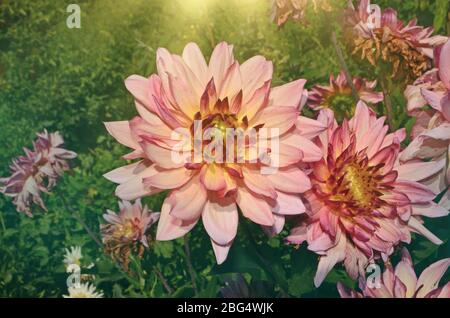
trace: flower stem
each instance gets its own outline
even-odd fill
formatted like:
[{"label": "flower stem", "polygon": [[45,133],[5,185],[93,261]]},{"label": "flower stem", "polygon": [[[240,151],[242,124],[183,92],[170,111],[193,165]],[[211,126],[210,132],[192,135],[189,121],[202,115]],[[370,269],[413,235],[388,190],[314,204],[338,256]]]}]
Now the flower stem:
[{"label": "flower stem", "polygon": [[157,267],[158,266],[154,266],[153,269],[158,278],[161,282],[169,295],[170,294],[174,291],[172,289],[165,278],[161,272]]},{"label": "flower stem", "polygon": [[393,115],[392,106],[392,102],[390,96],[390,91],[387,84],[384,76],[380,74],[379,79],[379,81],[381,85],[384,97],[384,105],[386,112],[387,119],[391,130],[395,130]]},{"label": "flower stem", "polygon": [[190,249],[189,244],[189,240],[187,234],[184,237],[184,248],[185,256],[188,267],[188,269],[192,283],[193,288],[196,296],[197,294],[198,296],[198,290],[197,286],[196,279],[195,271],[192,264],[191,257]]},{"label": "flower stem", "polygon": [[4,232],[6,231],[6,227],[2,213],[0,213],[0,221],[2,228]]},{"label": "flower stem", "polygon": [[359,97],[356,89],[353,82],[353,79],[350,72],[347,64],[345,60],[343,52],[337,40],[337,36],[335,31],[333,29],[331,37],[334,48],[339,60],[341,67],[344,72],[348,85],[351,87],[352,95],[356,103],[359,101]]}]

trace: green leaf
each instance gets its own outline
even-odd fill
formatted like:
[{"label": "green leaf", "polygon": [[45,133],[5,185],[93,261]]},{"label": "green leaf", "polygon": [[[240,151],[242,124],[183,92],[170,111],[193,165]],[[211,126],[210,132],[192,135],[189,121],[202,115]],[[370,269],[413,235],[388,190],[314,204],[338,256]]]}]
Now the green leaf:
[{"label": "green leaf", "polygon": [[448,18],[449,9],[450,5],[450,1],[448,0],[436,0],[436,5],[435,9],[434,16],[433,26],[436,32],[440,31],[444,28]]}]

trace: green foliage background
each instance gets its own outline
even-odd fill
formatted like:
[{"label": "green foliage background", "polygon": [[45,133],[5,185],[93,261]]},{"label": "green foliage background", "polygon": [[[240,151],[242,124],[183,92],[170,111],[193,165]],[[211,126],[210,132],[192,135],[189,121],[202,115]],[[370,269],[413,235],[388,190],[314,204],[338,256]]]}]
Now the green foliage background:
[{"label": "green foliage background", "polygon": [[[339,16],[323,12],[309,12],[310,25],[306,28],[289,22],[281,31],[268,20],[269,5],[267,0],[125,0],[77,1],[82,10],[82,29],[66,28],[66,7],[71,1],[0,0],[0,175],[8,176],[10,159],[22,153],[22,146],[30,146],[35,133],[44,129],[61,131],[66,141],[66,147],[80,155],[73,163],[74,169],[65,175],[53,193],[45,198],[49,212],[36,211],[32,219],[16,212],[9,199],[0,196],[0,297],[59,297],[66,293],[66,275],[62,260],[65,246],[82,245],[86,263],[95,262],[95,267],[85,272],[96,274],[95,284],[108,296],[123,297],[171,297],[195,295],[188,271],[182,239],[171,242],[157,242],[142,261],[132,261],[132,276],[124,274],[88,236],[75,217],[80,216],[97,234],[101,216],[107,208],[117,211],[117,200],[114,196],[114,185],[103,178],[102,174],[124,164],[119,157],[127,151],[107,135],[102,122],[130,118],[136,114],[132,98],[123,85],[123,80],[131,74],[149,75],[155,71],[155,52],[158,47],[165,47],[174,52],[180,52],[186,43],[193,41],[199,44],[205,55],[209,56],[214,46],[223,39],[234,45],[235,56],[241,61],[260,53],[275,63],[274,86],[300,77],[308,79],[308,86],[327,81],[330,72],[338,73],[339,64],[329,39],[330,28],[339,29]],[[284,245],[282,239],[287,233],[286,229],[279,237],[268,239],[257,226],[241,220],[238,235],[225,265],[216,267],[208,237],[200,224],[188,236],[197,280],[199,297],[216,297],[225,280],[241,272],[249,283],[259,284],[257,296],[308,297],[337,297],[336,282],[340,280],[351,286],[356,286],[338,266],[319,289],[314,289],[312,281],[317,265],[317,257],[304,249]],[[379,0],[379,5],[395,7],[404,19],[417,17],[422,25],[434,25],[441,34],[447,33],[448,1],[432,0]],[[449,218],[427,221],[433,231],[447,242],[440,248],[417,236],[411,249],[419,271],[439,258],[450,256],[448,237],[450,226]],[[156,265],[176,291],[170,295],[163,289],[153,270]],[[402,95],[398,93],[394,100],[398,106],[398,126],[407,125]],[[370,77],[370,72],[348,59],[352,73]],[[144,200],[155,211],[160,210],[163,195]],[[346,1],[334,0],[334,7],[345,6]]]}]

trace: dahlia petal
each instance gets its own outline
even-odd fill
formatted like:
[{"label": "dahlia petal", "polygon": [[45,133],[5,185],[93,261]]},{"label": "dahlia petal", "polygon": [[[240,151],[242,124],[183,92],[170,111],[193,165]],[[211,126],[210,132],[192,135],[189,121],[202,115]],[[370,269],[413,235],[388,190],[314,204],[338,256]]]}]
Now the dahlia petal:
[{"label": "dahlia petal", "polygon": [[103,175],[105,178],[113,182],[118,184],[123,183],[134,177],[134,176],[139,169],[140,167],[144,167],[146,165],[143,165],[142,161],[138,161],[140,162],[133,163],[129,165],[123,166],[109,172]]},{"label": "dahlia petal", "polygon": [[132,136],[130,127],[130,123],[127,121],[117,121],[115,122],[106,122],[104,123],[110,135],[112,135],[117,141],[126,146],[133,149],[140,149],[140,145],[138,143]]},{"label": "dahlia petal", "polygon": [[421,91],[422,95],[429,105],[436,110],[440,112],[442,111],[441,100],[442,100],[444,96],[444,92],[436,92],[425,89],[421,89]]},{"label": "dahlia petal", "polygon": [[229,250],[231,246],[232,242],[226,245],[222,245],[218,244],[211,239],[211,241],[214,253],[216,257],[217,264],[220,265],[225,261],[228,255]]},{"label": "dahlia petal", "polygon": [[223,79],[226,73],[226,71],[231,65],[234,61],[233,52],[233,46],[229,45],[225,42],[220,42],[214,49],[211,56],[209,64],[209,69],[219,90],[222,85]]},{"label": "dahlia petal", "polygon": [[194,176],[188,183],[178,189],[172,191],[169,197],[172,208],[170,214],[176,218],[187,221],[197,219],[199,218],[203,210],[205,204],[207,200],[207,193],[203,186],[199,182],[198,176]]},{"label": "dahlia petal", "polygon": [[306,209],[300,196],[296,194],[291,194],[285,193],[281,191],[277,191],[277,203],[273,210],[274,213],[282,215],[295,215],[305,213]]},{"label": "dahlia petal", "polygon": [[363,137],[370,126],[369,122],[370,114],[369,108],[367,106],[364,102],[360,101],[357,104],[355,111],[355,114],[351,121],[352,129],[356,132],[357,136],[357,140]]},{"label": "dahlia petal", "polygon": [[433,202],[428,202],[430,203],[420,204],[416,204],[412,205],[412,214],[414,215],[425,216],[434,218],[435,217],[440,217],[447,216],[449,213],[448,209],[445,208]]},{"label": "dahlia petal", "polygon": [[264,176],[262,176],[259,170],[244,168],[241,170],[243,171],[244,181],[245,185],[252,191],[258,194],[275,199],[277,198],[277,194],[273,186],[269,180]]},{"label": "dahlia petal", "polygon": [[230,98],[236,96],[243,86],[241,76],[239,64],[237,61],[234,61],[229,67],[226,72],[221,85],[219,88],[219,97],[221,100],[227,97]]},{"label": "dahlia petal", "polygon": [[290,135],[287,137],[282,137],[280,140],[280,149],[282,145],[287,145],[298,148],[303,153],[303,157],[301,160],[304,162],[315,162],[320,160],[324,156],[321,150],[315,143],[308,139],[299,135]]},{"label": "dahlia petal", "polygon": [[216,191],[223,190],[226,186],[226,182],[224,176],[224,170],[220,166],[213,164],[208,164],[203,166],[200,175],[200,180],[207,190]]},{"label": "dahlia petal", "polygon": [[145,185],[149,185],[161,189],[174,189],[182,186],[191,179],[192,175],[192,171],[188,170],[183,167],[175,169],[166,170],[155,167],[156,173],[143,179]]},{"label": "dahlia petal", "polygon": [[236,201],[244,216],[261,225],[269,226],[273,226],[274,222],[274,218],[271,207],[267,201],[252,194],[247,189],[243,187],[239,187],[237,191],[237,196]]},{"label": "dahlia petal", "polygon": [[327,126],[320,122],[303,116],[299,116],[296,122],[296,126],[298,130],[302,136],[308,139],[311,139],[315,137],[327,129]]},{"label": "dahlia petal", "polygon": [[309,178],[303,171],[296,167],[290,167],[286,168],[278,169],[277,173],[267,175],[267,177],[272,183],[275,189],[285,192],[290,193],[302,193],[307,191],[311,189],[311,183]]},{"label": "dahlia petal", "polygon": [[336,246],[328,250],[326,256],[321,256],[319,261],[318,268],[316,274],[314,278],[314,285],[318,288],[321,284],[325,278],[335,265],[345,259],[345,252],[346,240],[344,236],[341,236]]},{"label": "dahlia petal", "polygon": [[411,217],[408,222],[408,226],[415,231],[419,233],[428,239],[435,244],[438,245],[442,244],[443,242],[437,237],[427,229],[425,227],[421,222],[414,217]]},{"label": "dahlia petal", "polygon": [[418,279],[417,283],[417,287],[418,291],[417,296],[418,298],[423,297],[433,290],[437,288],[440,281],[450,265],[450,258],[447,258],[434,263],[425,269],[422,273]]},{"label": "dahlia petal", "polygon": [[445,166],[445,159],[441,159],[443,160],[428,162],[414,162],[402,164],[395,168],[397,170],[399,179],[413,181],[420,181],[429,177],[437,173],[442,170]]},{"label": "dahlia petal", "polygon": [[402,260],[397,265],[395,269],[395,276],[405,285],[406,289],[406,295],[404,295],[408,298],[411,298],[415,293],[416,292],[416,288],[417,278],[413,268],[410,263],[407,262]]},{"label": "dahlia petal", "polygon": [[227,202],[215,202],[207,201],[203,208],[202,218],[203,224],[208,234],[214,242],[222,246],[231,242],[236,236],[238,224],[238,214],[236,204]]},{"label": "dahlia petal", "polygon": [[294,107],[299,110],[301,103],[303,95],[304,86],[307,80],[300,79],[293,82],[276,87],[272,88],[270,95],[270,106],[287,106]]},{"label": "dahlia petal", "polygon": [[395,278],[394,285],[394,295],[393,293],[394,298],[405,298],[406,296],[407,288],[405,284],[398,278]]},{"label": "dahlia petal", "polygon": [[186,152],[181,155],[178,154],[178,151],[166,149],[159,146],[152,141],[145,141],[141,142],[141,146],[147,158],[153,162],[160,167],[166,169],[173,169],[183,167],[186,163],[188,158],[190,158],[191,154],[190,152]]},{"label": "dahlia petal", "polygon": [[148,79],[144,77],[137,75],[132,75],[125,80],[125,85],[128,91],[142,104],[151,109],[153,109],[149,106],[153,103],[150,98],[149,91],[151,85],[150,81],[152,81],[155,79]]},{"label": "dahlia petal", "polygon": [[202,53],[197,44],[191,42],[186,45],[183,51],[182,57],[186,64],[198,78],[203,85],[206,85],[209,79],[208,72],[208,67],[206,63],[205,59]]},{"label": "dahlia petal", "polygon": [[166,199],[163,204],[158,224],[156,236],[156,240],[163,241],[171,240],[176,239],[183,236],[191,230],[196,224],[198,220],[183,221],[174,217],[170,215],[170,211],[172,207],[171,203]]},{"label": "dahlia petal", "polygon": [[143,181],[146,178],[157,174],[153,166],[151,166],[139,172],[125,182],[120,184],[116,189],[115,193],[120,199],[130,201],[145,196],[158,193],[162,191],[161,189],[157,189],[153,187],[146,186]]},{"label": "dahlia petal", "polygon": [[294,126],[298,116],[298,110],[292,107],[276,106],[278,107],[267,107],[261,112],[249,123],[251,127],[255,127],[261,125],[266,129],[270,129],[267,131],[269,139],[270,137],[274,138],[278,136],[283,134]]},{"label": "dahlia petal", "polygon": [[268,236],[273,237],[279,234],[283,230],[285,223],[285,217],[274,213],[274,221],[275,221],[273,226],[263,226],[263,228],[265,232]]},{"label": "dahlia petal", "polygon": [[432,201],[437,195],[426,186],[414,181],[398,180],[393,184],[396,190],[406,195],[412,203],[422,203],[422,202],[426,203]]},{"label": "dahlia petal", "polygon": [[254,56],[248,60],[243,63],[240,68],[242,79],[243,87],[244,103],[248,102],[256,90],[264,85],[268,81],[272,80],[273,67],[272,62],[268,61],[262,56]]},{"label": "dahlia petal", "polygon": [[439,76],[441,80],[444,84],[448,91],[449,89],[450,91],[450,41],[447,41],[445,45],[442,47],[440,55],[439,64]]}]

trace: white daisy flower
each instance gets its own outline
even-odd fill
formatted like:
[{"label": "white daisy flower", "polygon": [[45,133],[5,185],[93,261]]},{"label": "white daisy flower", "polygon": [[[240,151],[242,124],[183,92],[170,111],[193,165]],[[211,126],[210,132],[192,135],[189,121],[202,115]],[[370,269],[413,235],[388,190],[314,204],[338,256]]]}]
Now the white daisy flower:
[{"label": "white daisy flower", "polygon": [[65,263],[67,272],[72,272],[76,266],[80,267],[81,257],[82,259],[81,247],[79,246],[73,246],[69,249],[65,249],[66,253],[63,262]]},{"label": "white daisy flower", "polygon": [[64,298],[102,298],[104,297],[103,292],[99,291],[97,292],[95,286],[88,283],[82,283],[68,288],[69,295],[63,295]]}]

